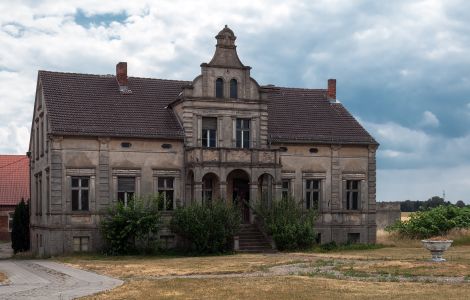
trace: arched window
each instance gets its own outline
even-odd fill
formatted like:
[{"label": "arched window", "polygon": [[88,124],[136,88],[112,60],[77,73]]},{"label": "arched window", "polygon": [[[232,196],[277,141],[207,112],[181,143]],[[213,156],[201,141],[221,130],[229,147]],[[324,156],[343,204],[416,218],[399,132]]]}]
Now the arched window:
[{"label": "arched window", "polygon": [[234,98],[234,99],[238,98],[238,86],[237,81],[236,79],[232,79],[230,82],[230,98]]},{"label": "arched window", "polygon": [[216,81],[216,98],[223,98],[224,94],[224,82],[222,78],[218,78]]}]

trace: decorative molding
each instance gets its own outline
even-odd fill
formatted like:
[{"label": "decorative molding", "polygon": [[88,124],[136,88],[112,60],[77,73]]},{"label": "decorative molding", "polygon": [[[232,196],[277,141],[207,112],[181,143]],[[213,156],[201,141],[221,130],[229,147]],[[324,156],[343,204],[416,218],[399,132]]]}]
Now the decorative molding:
[{"label": "decorative molding", "polygon": [[66,168],[66,176],[95,176],[95,172],[96,173],[94,168],[79,169],[75,168]]},{"label": "decorative molding", "polygon": [[153,172],[153,176],[156,177],[180,177],[180,170],[170,169],[154,169]]},{"label": "decorative molding", "polygon": [[342,179],[345,180],[366,180],[366,174],[364,173],[343,173],[342,175]]},{"label": "decorative molding", "polygon": [[112,175],[115,176],[129,176],[140,177],[141,175],[141,170],[139,169],[113,169],[112,171]]},{"label": "decorative molding", "polygon": [[295,171],[281,171],[281,178],[284,179],[295,179],[296,175],[295,177]]},{"label": "decorative molding", "polygon": [[326,172],[303,172],[302,174],[302,178],[305,179],[325,179],[326,177]]}]

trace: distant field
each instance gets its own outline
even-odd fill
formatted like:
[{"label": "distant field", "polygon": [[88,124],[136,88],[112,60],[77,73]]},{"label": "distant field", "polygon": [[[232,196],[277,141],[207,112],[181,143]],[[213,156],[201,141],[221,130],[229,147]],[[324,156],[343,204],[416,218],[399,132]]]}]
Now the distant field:
[{"label": "distant field", "polygon": [[401,220],[404,221],[408,220],[411,213],[412,212],[401,212]]}]

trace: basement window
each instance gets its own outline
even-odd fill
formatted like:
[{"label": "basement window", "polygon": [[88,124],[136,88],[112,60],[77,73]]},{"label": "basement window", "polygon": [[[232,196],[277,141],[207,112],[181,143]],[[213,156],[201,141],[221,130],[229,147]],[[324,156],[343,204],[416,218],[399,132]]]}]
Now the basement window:
[{"label": "basement window", "polygon": [[89,250],[89,237],[87,236],[77,236],[73,237],[73,251],[76,252],[88,252]]},{"label": "basement window", "polygon": [[129,148],[133,145],[129,142],[123,142],[122,144],[121,142],[121,147],[125,148]]},{"label": "basement window", "polygon": [[280,147],[279,150],[281,152],[287,152],[288,150],[288,148],[286,147]]},{"label": "basement window", "polygon": [[170,144],[163,144],[160,146],[164,149],[171,149],[172,147],[172,145]]},{"label": "basement window", "polygon": [[348,237],[347,240],[348,244],[355,244],[360,243],[360,233],[348,233]]}]

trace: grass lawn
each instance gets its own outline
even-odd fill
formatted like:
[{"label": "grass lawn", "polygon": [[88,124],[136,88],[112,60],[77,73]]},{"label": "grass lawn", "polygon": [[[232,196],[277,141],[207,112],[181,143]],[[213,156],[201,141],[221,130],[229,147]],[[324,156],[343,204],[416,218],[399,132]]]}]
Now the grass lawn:
[{"label": "grass lawn", "polygon": [[[449,261],[442,263],[429,262],[430,255],[428,251],[423,249],[419,241],[395,241],[388,239],[389,246],[378,249],[362,250],[346,250],[323,253],[307,252],[264,254],[245,254],[193,257],[164,256],[144,257],[124,256],[120,257],[86,256],[71,256],[58,259],[73,266],[124,279],[126,284],[111,291],[106,292],[84,299],[237,299],[241,298],[270,299],[396,299],[466,299],[470,293],[470,245],[453,246],[443,255]],[[281,274],[274,273],[270,268],[275,266],[289,268],[291,264],[301,263],[310,270],[326,266],[333,271],[346,276],[340,277],[318,272],[288,272]],[[450,276],[450,283],[439,283],[441,276]],[[412,282],[425,279],[426,283]],[[387,282],[379,279],[388,276]],[[247,274],[253,272],[257,272],[256,276]],[[192,276],[182,278],[173,276]],[[430,275],[430,280],[423,278]]]},{"label": "grass lawn", "polygon": [[324,278],[297,276],[281,276],[279,277],[235,278],[203,279],[185,279],[132,281],[109,292],[86,298],[87,299],[428,299],[467,299],[470,292],[470,284],[456,285],[386,282],[366,282],[337,280]]}]

